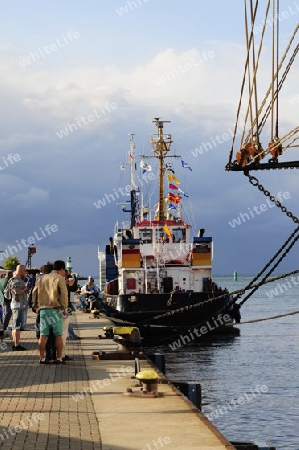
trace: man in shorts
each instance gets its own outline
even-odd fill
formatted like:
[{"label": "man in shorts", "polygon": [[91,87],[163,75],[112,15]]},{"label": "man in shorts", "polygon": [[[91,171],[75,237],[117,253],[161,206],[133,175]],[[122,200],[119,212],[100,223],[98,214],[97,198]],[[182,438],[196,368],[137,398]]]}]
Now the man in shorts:
[{"label": "man in shorts", "polygon": [[63,342],[62,338],[63,332],[63,315],[67,315],[68,297],[68,293],[65,280],[65,262],[61,260],[54,261],[52,273],[39,277],[33,290],[33,308],[40,311],[40,335],[39,342],[40,364],[46,364],[45,351],[47,337],[49,336],[50,331],[50,327],[52,327],[55,338],[55,343],[57,354],[57,359],[53,362],[56,364],[61,364],[65,363],[62,357]]},{"label": "man in shorts", "polygon": [[11,308],[13,320],[12,331],[12,336],[13,342],[12,351],[24,351],[28,349],[20,345],[20,338],[21,326],[24,320],[25,314],[25,309],[27,305],[27,288],[24,281],[26,273],[26,267],[23,265],[18,265],[13,276],[9,282],[9,286],[11,294]]}]

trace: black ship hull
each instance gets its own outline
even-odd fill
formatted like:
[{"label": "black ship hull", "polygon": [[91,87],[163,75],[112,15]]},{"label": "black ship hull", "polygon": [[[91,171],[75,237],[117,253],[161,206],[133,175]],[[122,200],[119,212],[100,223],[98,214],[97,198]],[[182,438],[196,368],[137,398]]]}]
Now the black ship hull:
[{"label": "black ship hull", "polygon": [[171,294],[145,294],[123,295],[115,295],[103,294],[102,303],[102,308],[106,315],[115,325],[122,326],[134,326],[139,328],[142,338],[146,340],[157,340],[165,338],[170,338],[183,332],[189,332],[196,337],[203,336],[212,332],[222,332],[232,329],[233,319],[233,310],[230,306],[230,300],[229,296],[219,299],[207,292],[189,293],[178,292]]}]

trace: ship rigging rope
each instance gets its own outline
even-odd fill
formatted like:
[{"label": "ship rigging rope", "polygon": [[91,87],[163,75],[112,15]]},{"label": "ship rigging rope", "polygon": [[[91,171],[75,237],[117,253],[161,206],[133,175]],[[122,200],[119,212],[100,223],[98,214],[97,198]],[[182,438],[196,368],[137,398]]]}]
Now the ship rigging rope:
[{"label": "ship rigging rope", "polygon": [[[278,84],[278,88],[276,90],[274,94],[276,100],[278,93],[281,89],[285,80],[296,57],[299,50],[299,44],[297,44],[290,58],[282,76]],[[266,111],[259,125],[260,132],[262,130],[270,113],[271,109],[271,102],[266,109]],[[259,110],[259,116],[263,109],[271,90],[271,84],[267,92]],[[279,69],[280,70],[285,58],[283,58],[275,75],[275,80],[277,77]],[[250,138],[251,134],[251,130],[250,129],[245,142],[248,142]],[[297,25],[293,36],[294,38],[299,28],[299,25]],[[289,44],[287,51],[285,53],[284,57],[286,57],[290,46]],[[255,119],[252,128],[255,124],[257,119]]]},{"label": "ship rigging rope", "polygon": [[[277,83],[273,101],[275,101],[289,72],[292,65],[299,50],[299,44],[297,44],[281,78],[281,79],[278,83],[278,74],[290,50],[292,44],[299,29],[299,24],[297,24],[279,64],[273,78]],[[237,114],[229,157],[229,161],[226,167],[228,171],[232,162],[235,141],[237,135],[243,96],[246,79],[246,74],[249,69],[249,48],[247,50],[247,55],[245,65],[245,69],[242,82],[239,102],[237,112]],[[246,137],[244,141],[243,141],[245,130],[250,108],[250,104],[248,105],[244,123],[244,128],[241,141],[243,145],[250,141],[254,128],[258,120],[258,118],[261,114],[268,98],[271,93],[273,84],[271,79],[270,85],[262,102],[256,117],[253,121]],[[271,100],[261,121],[258,126],[259,133],[261,132],[271,111],[272,101]],[[270,0],[268,3],[262,33],[261,42],[260,46],[262,45],[266,24]],[[249,39],[249,46],[251,45],[251,39]],[[253,28],[251,32],[253,34]]]},{"label": "ship rigging rope", "polygon": [[[257,87],[256,78],[258,67],[259,62],[260,52],[258,53],[258,57],[256,62],[255,55],[255,47],[254,40],[253,25],[255,22],[255,17],[256,17],[253,11],[253,9],[252,0],[251,1],[251,10],[252,30],[253,35],[252,40],[252,57],[254,73],[253,82],[254,92],[255,112],[257,118],[258,110],[258,100]],[[255,13],[257,12],[258,2],[258,0],[256,0]],[[256,132],[258,137],[258,126]],[[261,51],[261,47],[260,45],[260,49]]]},{"label": "ship rigging rope", "polygon": [[[253,157],[251,163],[253,163],[261,158],[261,156],[265,157],[266,155],[270,153],[271,150],[276,148],[280,146],[287,140],[299,132],[299,125],[292,130],[284,136],[282,138],[278,139],[271,149],[270,148],[263,150],[259,153]],[[296,137],[281,150],[281,154],[291,146],[298,139],[299,139],[298,137]]]},{"label": "ship rigging rope", "polygon": [[[277,14],[276,29],[277,27],[276,36],[276,68],[278,74],[279,60],[279,22],[280,0],[277,0]],[[275,132],[275,136],[278,140],[279,132],[279,126],[278,122],[279,114],[279,103],[278,96],[277,94],[276,103],[276,123],[275,127],[276,127]],[[278,81],[278,77],[276,77],[276,90],[278,93],[278,88],[279,84]],[[273,47],[274,49],[274,44]]]},{"label": "ship rigging rope", "polygon": [[[285,70],[274,94],[274,100],[276,100],[278,96],[278,92],[280,91],[293,63],[297,54],[299,50],[299,44],[297,44]],[[269,103],[258,127],[260,133],[267,122],[266,121],[271,111],[271,103]],[[294,134],[298,133],[298,126],[292,130],[285,136],[278,141],[274,147],[274,148],[278,146],[287,139]],[[265,104],[270,92],[270,88],[269,88],[259,110],[259,114],[260,114]],[[270,150],[263,150],[253,158],[253,161],[258,158],[262,155],[265,156]],[[244,142],[246,144],[249,140],[251,135],[252,128],[256,122],[256,118]],[[299,24],[295,30],[298,31],[299,28]],[[288,144],[283,151],[290,146]]]},{"label": "ship rigging rope", "polygon": [[[247,71],[249,75],[250,48],[253,35],[253,26],[255,19],[257,11],[257,4],[255,10],[254,15],[250,37],[248,42],[248,33],[247,14],[247,10],[246,6],[247,0],[244,0],[245,8],[246,35],[247,45],[247,53],[243,78],[241,86],[241,90],[237,113],[231,149],[230,148],[229,163],[230,165],[232,160],[235,140],[237,135],[240,112],[241,112],[243,94],[245,86]],[[268,1],[262,33],[260,47],[261,48],[262,43],[264,35],[266,28],[266,21],[268,16],[270,5],[271,0]],[[251,99],[252,94],[250,94],[249,99],[249,105],[247,110],[246,117],[244,123],[244,129],[242,139],[243,141],[248,114],[249,109],[252,110]],[[249,82],[249,90],[250,88],[250,80]],[[260,54],[260,48],[259,51]]]},{"label": "ship rigging rope", "polygon": [[287,148],[291,147],[295,147],[299,145],[293,145],[299,138],[299,137],[297,137],[293,139],[283,150],[284,152]]},{"label": "ship rigging rope", "polygon": [[[275,23],[273,23],[272,32],[272,81],[271,110],[271,142],[274,143],[274,137],[278,139],[279,134],[278,125],[278,118],[279,114],[278,105],[278,95],[275,96],[275,92],[274,88],[275,84],[275,32],[276,34],[276,72],[278,75],[279,60],[279,0],[277,0],[276,21],[276,31],[275,28]],[[275,2],[273,2],[273,19],[275,16]],[[278,76],[276,78],[276,92],[278,92]],[[274,132],[274,116],[276,113],[275,128],[275,135]],[[276,101],[276,111],[274,107]]]},{"label": "ship rigging rope", "polygon": [[[248,24],[247,11],[246,0],[245,1],[245,31],[246,41],[247,53],[249,49],[249,41],[248,32],[249,28]],[[249,101],[249,105],[248,106],[250,114],[250,118],[252,124],[253,121],[252,103],[253,102]],[[249,98],[250,100],[250,86],[251,84],[250,73],[248,70],[248,82]],[[244,137],[244,133],[245,131],[243,129],[243,134],[242,138]],[[270,3],[270,0],[267,1]]]},{"label": "ship rigging rope", "polygon": [[[248,73],[248,82],[249,96],[248,105],[245,117],[243,131],[241,139],[243,141],[245,133],[246,124],[248,119],[249,111],[250,113],[251,123],[253,123],[252,112],[252,97],[254,92],[255,111],[255,115],[257,118],[258,110],[257,85],[256,82],[257,73],[261,52],[263,39],[266,28],[266,21],[268,14],[270,4],[270,0],[268,0],[268,7],[266,11],[266,16],[264,24],[260,43],[258,53],[257,61],[255,61],[255,57],[254,32],[254,25],[256,18],[258,2],[256,4],[254,12],[253,11],[252,1],[251,4],[251,29],[249,41],[248,40],[248,26],[247,15],[246,0],[245,1],[245,13],[246,33],[247,55],[244,77],[246,78],[246,70]],[[251,47],[252,47],[253,73],[253,79],[251,84],[249,61],[249,56]],[[242,101],[242,93],[241,95],[241,103]],[[258,132],[258,126],[257,128],[257,134]]]}]

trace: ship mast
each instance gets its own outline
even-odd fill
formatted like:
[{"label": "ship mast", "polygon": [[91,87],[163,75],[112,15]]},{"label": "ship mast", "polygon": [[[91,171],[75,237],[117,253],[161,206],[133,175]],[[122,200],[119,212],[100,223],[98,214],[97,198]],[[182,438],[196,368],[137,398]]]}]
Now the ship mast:
[{"label": "ship mast", "polygon": [[139,218],[140,212],[139,205],[139,201],[137,192],[139,192],[139,188],[135,184],[135,172],[136,168],[135,155],[135,148],[136,148],[134,140],[134,133],[130,133],[130,149],[128,153],[129,160],[125,163],[130,165],[130,188],[131,186],[130,195],[131,196],[130,201],[131,209],[126,209],[125,205],[126,204],[122,203],[122,208],[123,212],[130,212],[131,214],[130,228],[134,227],[138,218]]},{"label": "ship mast", "polygon": [[154,118],[153,122],[155,123],[158,129],[158,137],[151,136],[151,143],[152,149],[159,162],[159,221],[165,220],[164,195],[164,175],[165,171],[164,162],[165,155],[169,152],[170,148],[172,142],[170,134],[163,135],[163,129],[164,123],[170,123],[170,121],[162,121],[158,118]]},{"label": "ship mast", "polygon": [[130,173],[130,177],[131,191],[135,189],[136,188],[135,183],[135,164],[136,166],[135,159],[135,148],[136,148],[134,140],[134,133],[130,133],[130,149],[129,153]]},{"label": "ship mast", "polygon": [[139,218],[139,202],[137,194],[138,189],[135,184],[135,172],[136,168],[135,155],[135,150],[136,146],[134,140],[134,133],[130,133],[130,145],[129,158],[130,170],[131,192],[131,197],[130,201],[131,205],[131,218],[130,227],[133,228],[136,224],[137,218]]}]

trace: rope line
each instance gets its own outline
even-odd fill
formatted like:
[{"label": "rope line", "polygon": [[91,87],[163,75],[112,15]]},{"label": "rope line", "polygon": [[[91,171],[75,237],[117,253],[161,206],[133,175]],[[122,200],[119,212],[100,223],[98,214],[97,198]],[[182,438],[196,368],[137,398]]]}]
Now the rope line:
[{"label": "rope line", "polygon": [[280,318],[289,316],[299,314],[299,310],[298,310],[288,313],[276,315],[258,319],[254,319],[242,322],[239,323],[238,326],[240,325],[247,324],[255,323],[264,321],[273,320]]}]

